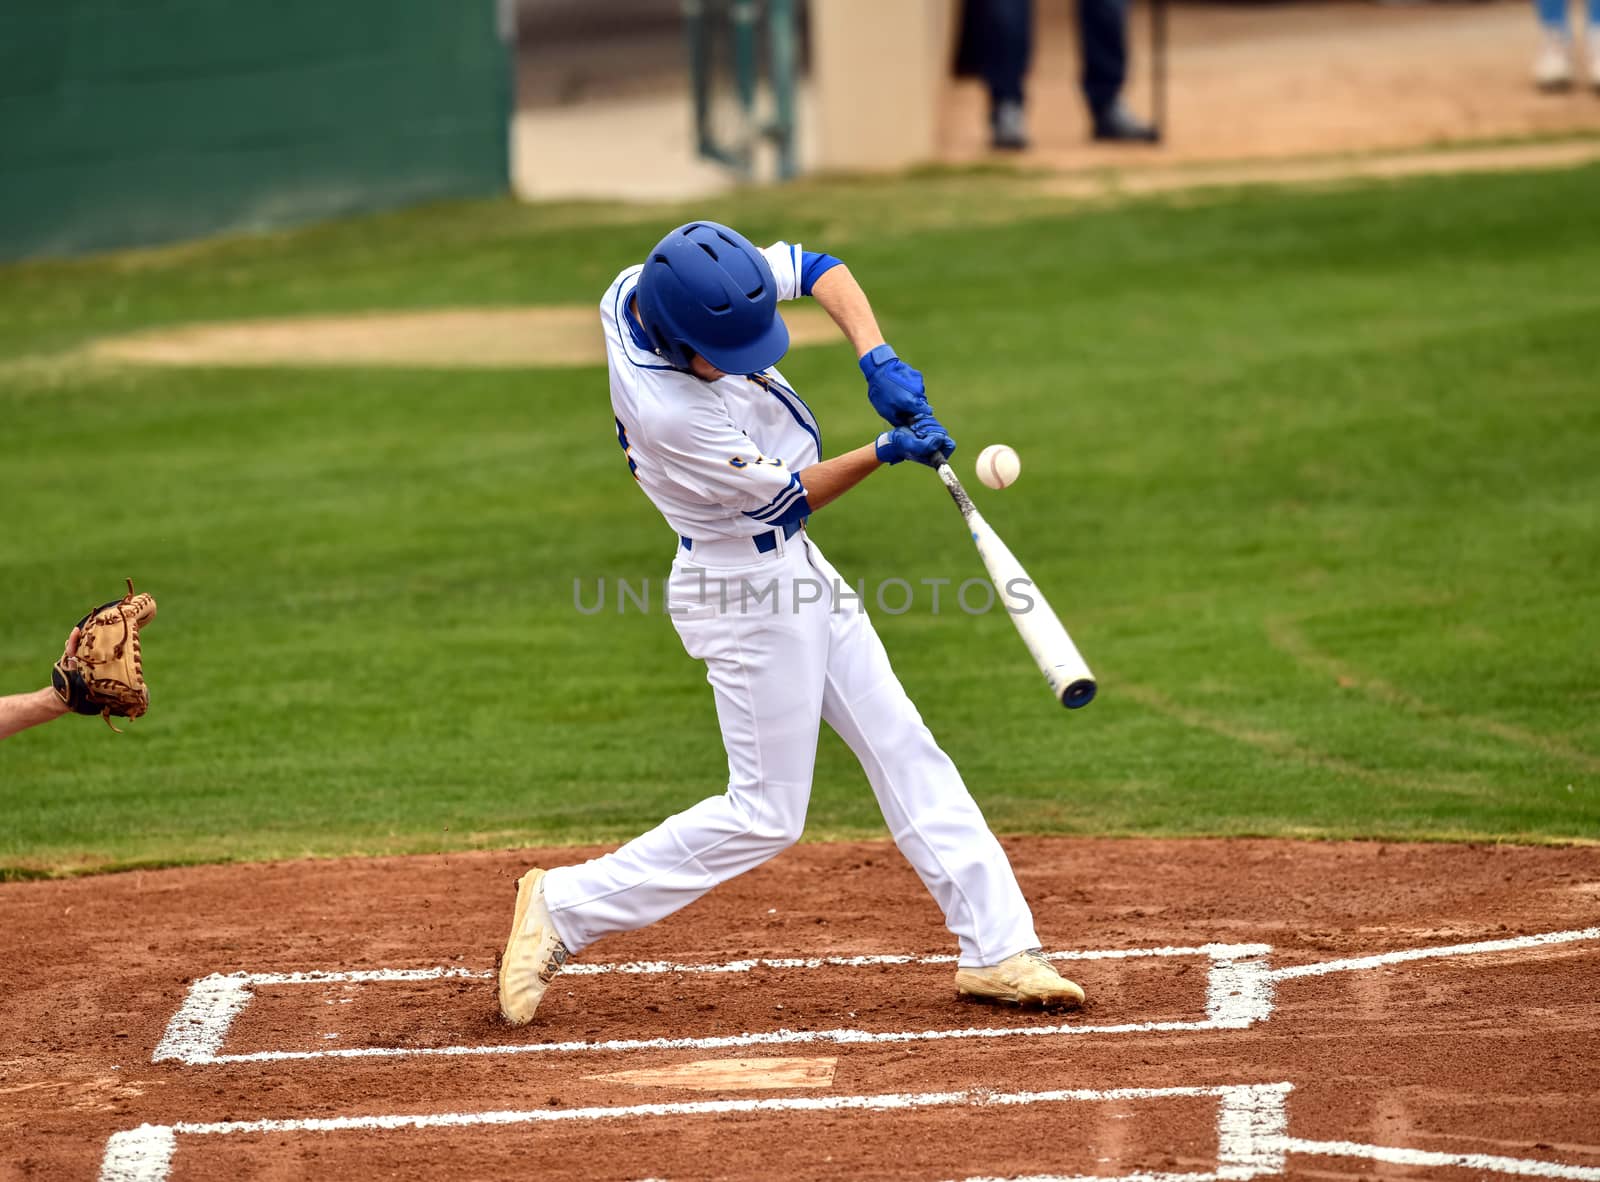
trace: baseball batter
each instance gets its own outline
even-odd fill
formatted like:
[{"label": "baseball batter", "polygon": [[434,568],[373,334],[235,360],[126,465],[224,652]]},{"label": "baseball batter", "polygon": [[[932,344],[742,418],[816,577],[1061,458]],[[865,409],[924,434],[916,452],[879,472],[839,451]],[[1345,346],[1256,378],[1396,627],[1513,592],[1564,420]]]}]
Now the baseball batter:
[{"label": "baseball batter", "polygon": [[[805,530],[805,522],[886,463],[933,463],[956,446],[927,402],[922,377],[885,344],[863,290],[840,260],[781,242],[762,250],[728,227],[700,221],[674,229],[638,264],[620,273],[601,301],[616,438],[634,478],[677,536],[667,595],[669,615],[688,653],[706,664],[728,760],[727,790],[673,817],[616,851],[580,865],[531,870],[519,880],[513,923],[498,973],[500,1012],[512,1024],[527,1024],[563,963],[609,933],[637,929],[663,918],[798,841],[804,825],[821,721],[827,721],[861,761],[894,840],[932,894],[960,948],[956,984],[960,994],[1020,1004],[1081,1004],[1084,991],[1057,974],[1041,953],[1031,914],[1007,859],[950,759],[939,747],[905,692],[856,596]],[[856,349],[871,403],[889,426],[875,441],[825,460],[818,420],[775,366],[788,349],[788,334],[776,304],[803,296],[817,299]]]}]

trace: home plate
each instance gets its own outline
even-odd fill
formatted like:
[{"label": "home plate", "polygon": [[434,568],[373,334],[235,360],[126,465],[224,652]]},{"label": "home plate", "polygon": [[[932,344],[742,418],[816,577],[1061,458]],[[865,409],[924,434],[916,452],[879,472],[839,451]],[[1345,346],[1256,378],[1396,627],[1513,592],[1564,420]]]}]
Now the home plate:
[{"label": "home plate", "polygon": [[637,1069],[585,1076],[589,1080],[613,1082],[637,1087],[666,1087],[720,1091],[827,1087],[831,1085],[837,1059],[831,1058],[727,1058],[687,1062],[659,1068]]}]

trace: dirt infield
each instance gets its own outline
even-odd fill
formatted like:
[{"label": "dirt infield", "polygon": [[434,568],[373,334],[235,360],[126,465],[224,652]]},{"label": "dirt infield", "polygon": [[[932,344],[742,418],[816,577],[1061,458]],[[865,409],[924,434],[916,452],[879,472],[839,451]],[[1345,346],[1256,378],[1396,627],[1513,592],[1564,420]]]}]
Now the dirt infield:
[{"label": "dirt infield", "polygon": [[[236,367],[269,366],[381,366],[415,368],[510,368],[602,365],[606,360],[597,309],[585,305],[496,308],[453,308],[201,323],[105,339],[91,344],[86,353],[93,360],[165,365]],[[822,308],[807,305],[782,310],[794,347],[838,343],[842,338]]]},{"label": "dirt infield", "polygon": [[618,1178],[964,1178],[969,1176],[1179,1174],[1197,1177],[1600,1177],[1600,849],[1027,839],[1007,841],[1048,943],[1091,997],[1079,1014],[1027,1014],[957,1002],[951,984],[950,943],[919,883],[887,844],[804,845],[652,929],[602,944],[557,982],[532,1028],[511,1031],[495,1019],[491,965],[510,913],[513,879],[533,856],[551,865],[587,851],[480,854],[174,870],[5,886],[4,1059],[0,1061],[0,1176],[158,1178],[420,1175]]}]

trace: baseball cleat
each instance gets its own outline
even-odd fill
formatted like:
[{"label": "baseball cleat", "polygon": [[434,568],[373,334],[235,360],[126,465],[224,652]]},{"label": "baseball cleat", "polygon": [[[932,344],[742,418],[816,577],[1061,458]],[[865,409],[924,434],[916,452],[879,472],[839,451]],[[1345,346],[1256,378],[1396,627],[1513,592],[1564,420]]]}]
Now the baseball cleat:
[{"label": "baseball cleat", "polygon": [[530,1022],[550,983],[570,955],[554,926],[543,895],[544,869],[532,869],[519,879],[512,929],[498,968],[498,987],[500,1012],[508,1023],[519,1026]]},{"label": "baseball cleat", "polygon": [[1069,1008],[1081,1005],[1086,998],[1083,989],[1075,983],[1059,975],[1040,949],[1032,949],[1014,955],[993,966],[976,968],[959,968],[956,975],[957,992],[963,996],[1022,1005],[1036,1005],[1048,1008]]},{"label": "baseball cleat", "polygon": [[1535,84],[1539,89],[1547,91],[1561,91],[1570,87],[1573,80],[1572,60],[1573,56],[1573,44],[1563,31],[1547,30],[1543,42],[1534,62],[1532,73]]}]

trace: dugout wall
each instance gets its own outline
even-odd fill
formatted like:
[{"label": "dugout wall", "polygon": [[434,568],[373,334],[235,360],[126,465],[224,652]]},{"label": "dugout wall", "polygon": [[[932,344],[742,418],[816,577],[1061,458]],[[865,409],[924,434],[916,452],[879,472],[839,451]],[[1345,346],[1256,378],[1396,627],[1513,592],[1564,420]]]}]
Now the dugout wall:
[{"label": "dugout wall", "polygon": [[428,199],[502,192],[508,187],[508,127],[511,92],[509,6],[485,0],[7,0],[0,21],[0,259],[70,253],[175,240],[232,229],[262,228]]}]

